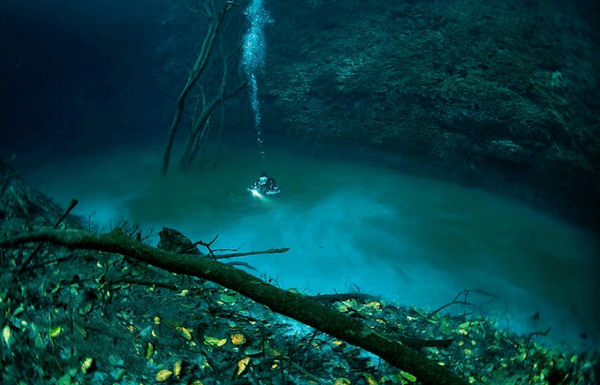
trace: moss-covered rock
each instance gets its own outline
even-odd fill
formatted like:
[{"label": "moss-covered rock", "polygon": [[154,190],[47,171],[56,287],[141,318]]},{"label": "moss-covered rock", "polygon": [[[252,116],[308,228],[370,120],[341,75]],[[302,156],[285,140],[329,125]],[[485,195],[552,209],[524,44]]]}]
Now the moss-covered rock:
[{"label": "moss-covered rock", "polygon": [[266,121],[284,122],[277,128],[304,141],[305,148],[323,150],[319,143],[346,144],[353,148],[371,149],[381,154],[381,158],[401,157],[404,170],[422,173],[424,163],[430,165],[428,173],[454,175],[456,180],[486,187],[548,207],[549,200],[557,213],[589,222],[600,217],[600,212],[589,213],[600,191],[600,98],[600,36],[590,20],[572,10],[534,1],[483,2],[472,0],[457,0],[441,2],[398,2],[385,0],[376,2],[337,1],[325,2],[307,1],[291,10],[287,3],[269,4],[276,23],[270,27],[268,66],[262,84]]}]

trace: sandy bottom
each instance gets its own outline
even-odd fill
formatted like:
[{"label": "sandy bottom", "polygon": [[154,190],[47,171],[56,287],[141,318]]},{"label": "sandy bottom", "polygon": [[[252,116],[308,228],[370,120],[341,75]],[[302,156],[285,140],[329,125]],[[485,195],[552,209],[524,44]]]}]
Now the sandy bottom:
[{"label": "sandy bottom", "polygon": [[[500,325],[520,333],[551,329],[550,335],[538,341],[578,347],[597,345],[600,340],[600,286],[596,283],[600,270],[600,242],[593,234],[521,204],[485,192],[431,180],[412,177],[393,171],[344,162],[324,162],[276,149],[267,149],[268,173],[276,179],[283,191],[281,195],[264,199],[254,197],[246,191],[264,167],[253,149],[224,148],[225,156],[216,169],[208,168],[189,177],[173,174],[165,181],[158,177],[162,146],[116,149],[110,152],[65,160],[48,159],[35,161],[22,173],[30,183],[65,206],[72,197],[81,201],[75,212],[108,229],[122,217],[138,222],[156,234],[162,226],[178,229],[191,239],[208,241],[218,234],[214,247],[247,251],[281,247],[292,248],[287,254],[249,257],[246,261],[257,268],[254,274],[272,277],[284,288],[295,287],[309,293],[323,293],[359,291],[379,295],[402,304],[434,309],[451,301],[460,290],[477,289],[495,296],[472,293],[469,298],[484,314],[497,316]],[[453,311],[477,311],[475,307],[461,308],[454,306]],[[539,311],[539,320],[532,317]]]}]

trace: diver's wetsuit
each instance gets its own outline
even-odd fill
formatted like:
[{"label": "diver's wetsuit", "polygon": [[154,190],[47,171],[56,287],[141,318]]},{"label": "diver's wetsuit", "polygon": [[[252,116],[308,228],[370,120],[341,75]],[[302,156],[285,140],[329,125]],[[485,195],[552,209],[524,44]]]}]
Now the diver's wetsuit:
[{"label": "diver's wetsuit", "polygon": [[254,185],[249,188],[249,190],[255,190],[261,193],[269,195],[277,194],[281,192],[281,191],[277,185],[275,179],[267,176],[266,181],[262,182],[261,179],[262,177],[257,180]]}]

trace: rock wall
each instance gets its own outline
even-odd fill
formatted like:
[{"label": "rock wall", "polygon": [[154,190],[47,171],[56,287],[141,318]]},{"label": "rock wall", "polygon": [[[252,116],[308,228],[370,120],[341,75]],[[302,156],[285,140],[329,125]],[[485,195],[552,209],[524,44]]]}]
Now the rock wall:
[{"label": "rock wall", "polygon": [[600,212],[597,201],[600,196],[599,160],[600,156],[600,30],[595,24],[597,8],[583,15],[575,9],[533,0],[516,0],[493,2],[477,0],[419,1],[299,0],[292,6],[283,2],[268,2],[275,23],[268,30],[269,51],[265,73],[261,79],[265,121],[279,122],[271,129],[300,140],[302,148],[322,155],[343,143],[355,155],[374,158],[383,163],[423,175],[447,178],[523,199],[556,213],[595,226],[599,225]]}]

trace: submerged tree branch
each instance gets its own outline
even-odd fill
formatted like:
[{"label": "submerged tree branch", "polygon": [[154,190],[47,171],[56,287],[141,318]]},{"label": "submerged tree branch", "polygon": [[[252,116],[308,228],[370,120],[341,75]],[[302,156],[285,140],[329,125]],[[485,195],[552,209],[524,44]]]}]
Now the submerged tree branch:
[{"label": "submerged tree branch", "polygon": [[[37,254],[41,250],[42,244],[39,244],[36,248],[25,260],[17,271],[15,277],[23,272],[23,270],[27,267],[30,262]],[[53,226],[55,230],[64,219],[73,209],[78,203],[77,199],[72,199],[67,209],[63,213],[56,221]]]},{"label": "submerged tree branch", "polygon": [[176,110],[168,135],[162,162],[161,175],[165,176],[168,170],[170,160],[170,156],[173,144],[185,106],[186,99],[191,90],[207,66],[210,57],[216,40],[224,20],[225,15],[237,4],[233,1],[226,1],[220,10],[216,12],[210,9],[207,2],[205,4],[206,12],[209,19],[209,27],[204,39],[200,52],[185,84],[178,98]]},{"label": "submerged tree branch", "polygon": [[428,384],[466,384],[467,382],[437,363],[422,356],[399,341],[379,333],[362,323],[308,297],[274,287],[256,277],[245,272],[208,258],[170,252],[155,248],[130,238],[119,227],[107,234],[95,234],[80,230],[56,230],[49,227],[39,230],[14,236],[9,238],[0,238],[0,247],[10,247],[30,242],[50,242],[62,245],[72,249],[87,249],[122,254],[178,274],[186,274],[206,279],[236,291],[275,311],[344,341],[363,348],[377,355],[393,365],[416,376],[419,381]]},{"label": "submerged tree branch", "polygon": [[290,250],[288,249],[290,248],[271,248],[273,249],[268,249],[260,251],[243,252],[237,253],[231,253],[225,254],[215,255],[215,259],[219,260],[220,259],[224,259],[231,258],[248,256],[253,255],[269,254],[280,253],[284,253]]}]

